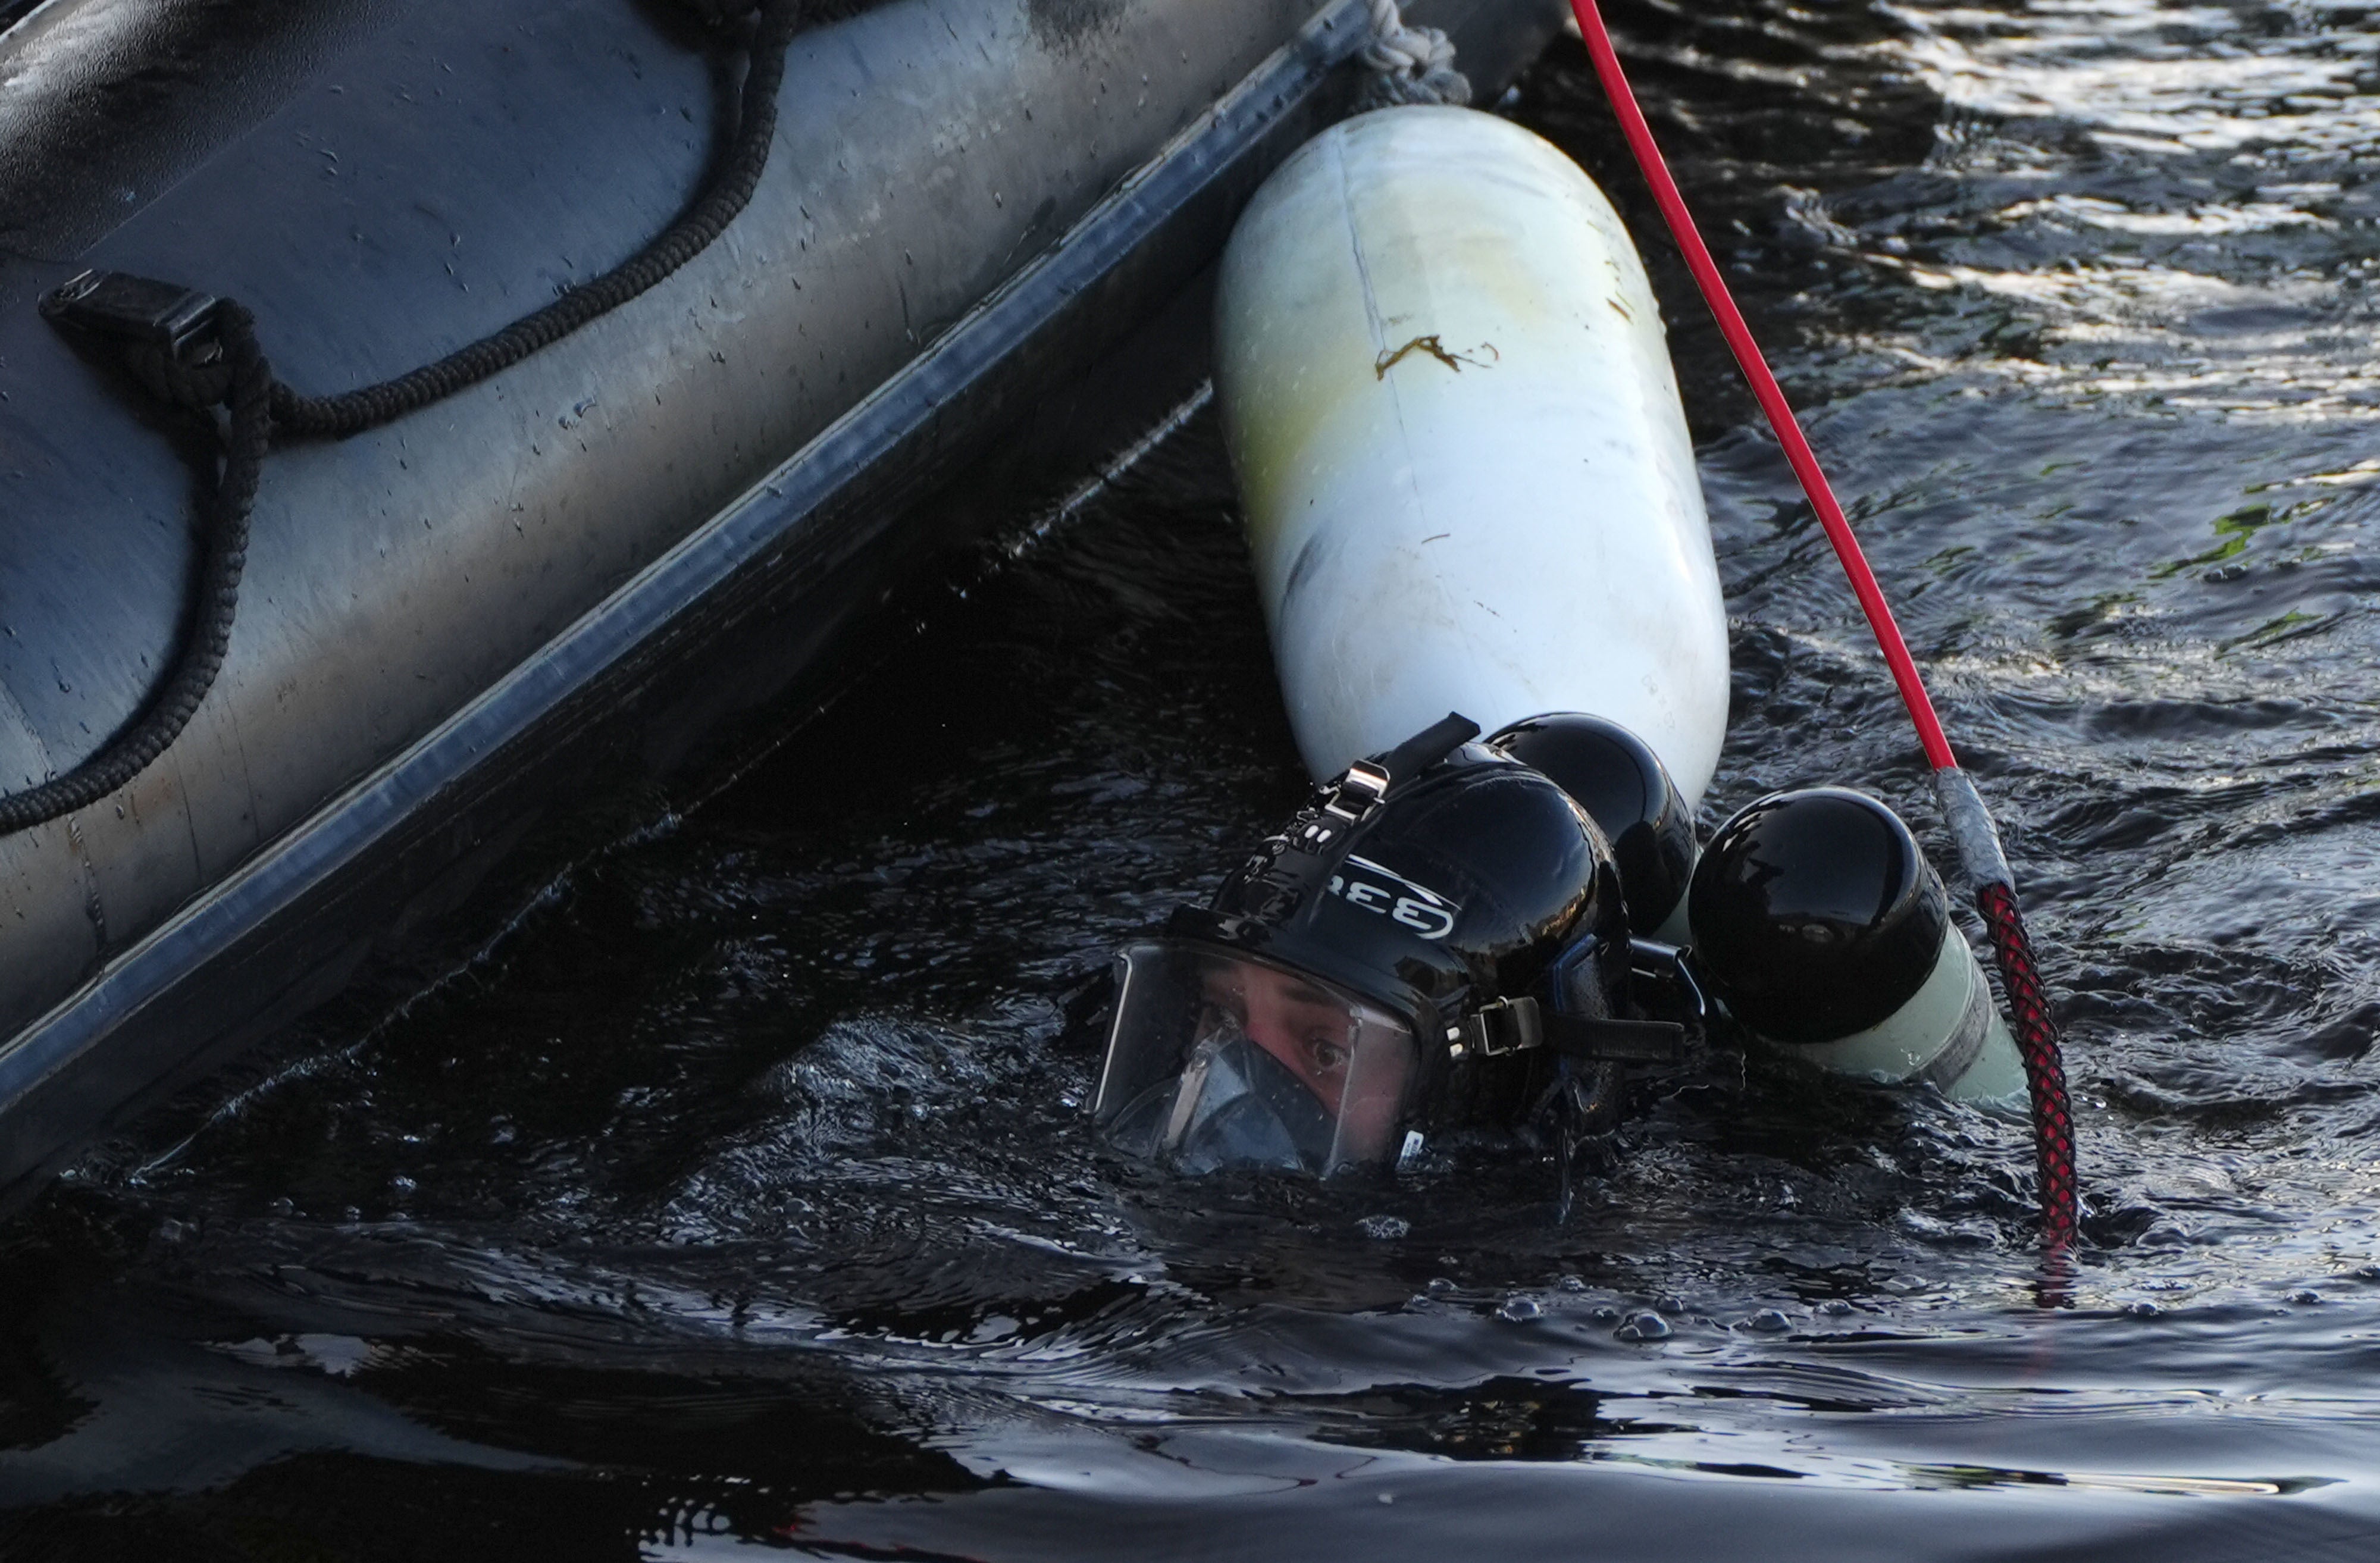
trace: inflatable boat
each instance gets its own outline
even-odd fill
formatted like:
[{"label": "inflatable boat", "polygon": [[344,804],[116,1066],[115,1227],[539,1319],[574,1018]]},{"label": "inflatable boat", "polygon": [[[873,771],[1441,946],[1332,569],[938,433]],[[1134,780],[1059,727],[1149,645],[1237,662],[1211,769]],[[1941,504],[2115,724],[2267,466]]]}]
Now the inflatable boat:
[{"label": "inflatable boat", "polygon": [[[1091,466],[1196,387],[1214,260],[1249,193],[1307,138],[1351,110],[1373,23],[1360,0],[894,0],[804,28],[789,44],[766,169],[719,238],[649,291],[505,370],[352,438],[282,442],[262,463],[228,651],[185,729],[129,782],[96,802],[0,839],[0,1187],[20,1194],[107,1126],[325,999],[467,894],[535,825],[630,792],[713,745],[733,719],[831,664],[842,632],[967,523],[967,505],[925,503],[998,462],[1004,483]],[[720,158],[745,60],[686,0],[330,0],[225,7],[195,0],[47,0],[0,32],[0,792],[18,794],[75,770],[142,714],[193,630],[212,445],[202,424],[144,397],[122,365],[36,308],[83,275],[156,278],[243,304],[281,382],[322,394],[401,375],[600,277],[681,212]],[[1412,0],[1410,20],[1446,29],[1475,89],[1496,91],[1560,25],[1555,0]]]}]

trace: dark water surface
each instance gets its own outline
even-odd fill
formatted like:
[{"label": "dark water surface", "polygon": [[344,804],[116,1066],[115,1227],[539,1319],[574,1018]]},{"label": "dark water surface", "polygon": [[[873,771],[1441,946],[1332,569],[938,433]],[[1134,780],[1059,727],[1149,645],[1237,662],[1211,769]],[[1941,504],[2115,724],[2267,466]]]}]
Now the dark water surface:
[{"label": "dark water surface", "polygon": [[[1040,539],[918,595],[914,630],[876,636],[877,670],[756,768],[562,879],[481,962],[381,1024],[324,1024],[96,1157],[0,1240],[0,1550],[11,1557],[720,1558],[754,1545],[854,1557],[2368,1558],[2380,1556],[2380,1113],[2368,1055],[2380,1016],[2379,368],[2369,285],[2380,259],[2380,17],[2354,5],[1908,2],[1618,11],[1655,122],[1800,397],[1963,749],[1997,802],[2070,1024],[2090,1237],[2062,1290],[2028,1248],[2031,1149],[2020,1128],[1935,1101],[1821,1086],[1726,1050],[1645,1097],[1627,1160],[1560,1224],[1549,1168],[1453,1156],[1391,1187],[1171,1186],[1095,1149],[1080,1115],[1095,1058],[1066,1009],[1114,942],[1191,893],[1300,795],[1210,417]],[[1668,300],[1735,624],[1736,716],[1706,823],[1770,786],[1849,781],[1931,822],[1920,761],[1833,563],[1663,246],[1647,245]],[[1509,105],[1646,214],[1573,42],[1561,42]]]}]

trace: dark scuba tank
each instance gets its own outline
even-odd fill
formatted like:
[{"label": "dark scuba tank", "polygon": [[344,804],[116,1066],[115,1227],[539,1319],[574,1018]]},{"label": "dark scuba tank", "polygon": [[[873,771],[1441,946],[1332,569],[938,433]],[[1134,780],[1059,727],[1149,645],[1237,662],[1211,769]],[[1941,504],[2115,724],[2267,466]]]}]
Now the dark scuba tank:
[{"label": "dark scuba tank", "polygon": [[1746,806],[1714,835],[1692,878],[1687,899],[1694,958],[1713,996],[1746,1028],[1793,1054],[1835,1072],[1888,1083],[1932,1082],[1954,1100],[1990,1101],[2022,1097],[2026,1088],[2022,1062],[1973,954],[1950,916],[1948,894],[1907,826],[1882,802],[1846,788],[1818,788],[1773,794]]},{"label": "dark scuba tank", "polygon": [[1686,891],[1698,856],[1691,806],[1653,748],[1626,728],[1605,718],[1567,711],[1529,718],[1501,729],[1487,743],[1548,776],[1585,810],[1608,838],[1621,881],[1632,934],[1674,945],[1687,944]]}]

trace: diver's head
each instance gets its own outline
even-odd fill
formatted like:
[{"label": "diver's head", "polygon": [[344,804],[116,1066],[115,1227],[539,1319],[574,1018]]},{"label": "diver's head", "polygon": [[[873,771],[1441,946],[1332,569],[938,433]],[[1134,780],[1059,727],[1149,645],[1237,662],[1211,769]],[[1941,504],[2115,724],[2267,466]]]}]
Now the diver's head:
[{"label": "diver's head", "polygon": [[1392,750],[1353,767],[1232,874],[1208,906],[1178,910],[1161,935],[1123,951],[1095,1119],[1112,1142],[1190,1173],[1257,1166],[1322,1174],[1395,1161],[1413,1137],[1438,1126],[1520,1112],[1566,1068],[1560,1047],[1587,1056],[1586,1031],[1621,1015],[1631,952],[1626,915],[1609,847],[1580,806],[1541,773],[1472,740],[1476,725],[1453,717]]}]

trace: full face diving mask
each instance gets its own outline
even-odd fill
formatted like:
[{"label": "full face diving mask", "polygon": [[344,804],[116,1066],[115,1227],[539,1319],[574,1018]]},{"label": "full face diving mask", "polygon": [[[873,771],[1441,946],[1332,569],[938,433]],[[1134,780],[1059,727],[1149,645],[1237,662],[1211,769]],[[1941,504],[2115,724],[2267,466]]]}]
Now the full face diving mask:
[{"label": "full face diving mask", "polygon": [[1319,1174],[1381,1162],[1396,1147],[1421,1060],[1412,1022],[1301,971],[1222,947],[1183,941],[1136,943],[1120,954],[1114,1019],[1097,1109],[1113,1144],[1194,1175],[1240,1166]]},{"label": "full face diving mask", "polygon": [[1351,768],[1228,878],[1209,906],[1178,910],[1164,933],[1121,952],[1107,1053],[1093,1115],[1111,1144],[1192,1175],[1241,1167],[1328,1174],[1398,1160],[1458,1103],[1527,1094],[1478,1089],[1491,1076],[1507,1084],[1676,1052],[1679,1028],[1624,1018],[1631,944],[1617,875],[1597,830],[1561,788],[1512,757],[1471,743],[1476,725],[1452,716],[1393,750]]}]

